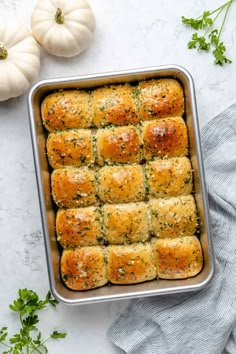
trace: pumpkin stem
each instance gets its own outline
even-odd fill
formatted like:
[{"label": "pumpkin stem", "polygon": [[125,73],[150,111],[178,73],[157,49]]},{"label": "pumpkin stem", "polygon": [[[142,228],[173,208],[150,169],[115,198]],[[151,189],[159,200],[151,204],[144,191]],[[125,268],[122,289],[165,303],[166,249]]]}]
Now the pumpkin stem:
[{"label": "pumpkin stem", "polygon": [[0,60],[2,60],[6,59],[8,55],[8,51],[7,50],[4,46],[2,42],[0,42]]},{"label": "pumpkin stem", "polygon": [[58,7],[55,15],[55,21],[59,24],[63,24],[64,22],[64,17],[62,13],[62,10],[59,8]]}]

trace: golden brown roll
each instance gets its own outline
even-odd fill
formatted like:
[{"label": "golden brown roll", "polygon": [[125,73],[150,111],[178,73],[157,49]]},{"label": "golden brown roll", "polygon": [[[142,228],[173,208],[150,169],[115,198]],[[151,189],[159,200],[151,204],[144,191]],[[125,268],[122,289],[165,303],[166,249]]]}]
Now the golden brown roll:
[{"label": "golden brown roll", "polygon": [[156,252],[156,262],[157,274],[159,278],[164,279],[182,279],[195,276],[197,274],[201,271],[203,263],[202,251],[200,243],[196,236],[187,236],[179,238],[171,239],[158,239],[155,243],[154,247]]},{"label": "golden brown roll", "polygon": [[123,203],[143,201],[145,198],[145,189],[144,176],[142,168],[140,165],[127,165],[125,166],[107,166],[100,169],[97,176],[98,180],[98,195],[102,202],[107,203]]},{"label": "golden brown roll", "polygon": [[96,141],[98,162],[101,166],[105,163],[111,164],[120,163],[139,163],[143,158],[142,143],[141,138],[139,132],[137,128],[133,126],[124,126],[122,127],[118,127],[106,129],[98,129]]},{"label": "golden brown roll", "polygon": [[154,279],[156,276],[155,257],[154,257],[150,243],[142,244],[144,243],[137,243],[130,245],[108,246],[107,269],[108,280],[113,283],[118,284],[129,284],[138,283]]},{"label": "golden brown roll", "polygon": [[87,128],[91,127],[92,123],[92,117],[91,113],[89,109],[89,95],[86,91],[78,90],[70,90],[66,91],[61,91],[53,93],[47,96],[43,101],[41,105],[41,114],[43,123],[46,129],[50,132],[71,128]]},{"label": "golden brown roll", "polygon": [[190,161],[187,157],[181,157],[177,158],[159,159],[147,163],[145,169],[149,191],[149,195],[152,197],[162,198],[163,197],[171,197],[191,194],[193,185],[192,182],[192,169]]},{"label": "golden brown roll", "polygon": [[50,134],[47,140],[47,153],[49,162],[52,168],[60,168],[66,166],[71,166],[80,167],[84,165],[88,166],[93,164],[95,159],[93,149],[93,140],[91,130],[83,129],[78,130],[71,130],[53,133]]},{"label": "golden brown roll", "polygon": [[101,224],[101,218],[99,209],[95,207],[87,207],[85,208],[64,209],[58,210],[56,218],[56,227],[57,239],[64,248],[71,248],[89,246],[93,246],[103,244],[105,240],[103,236]]},{"label": "golden brown roll", "polygon": [[96,203],[96,188],[95,173],[91,170],[85,167],[81,168],[72,168],[58,169],[53,171],[51,175],[51,182],[52,194],[54,201],[59,208],[66,208],[83,207],[92,205]]},{"label": "golden brown roll", "polygon": [[188,153],[188,139],[187,128],[184,121],[181,117],[174,117],[172,118],[168,118],[151,121],[143,123],[143,134],[144,152],[144,156],[146,160],[151,160],[157,157],[175,157],[186,156]]},{"label": "golden brown roll", "polygon": [[91,247],[84,247],[73,250],[64,250],[61,259],[61,275],[64,282],[67,287],[73,290],[85,290],[100,287],[107,283],[107,277],[105,257],[105,252],[103,248],[99,246],[93,246]]},{"label": "golden brown roll", "polygon": [[91,95],[91,104],[93,115],[93,123],[98,127],[102,127],[111,124],[115,125],[119,125],[136,124],[139,120],[134,100],[133,93],[133,88],[127,84],[121,85],[113,85],[105,87],[98,88],[93,91]]},{"label": "golden brown roll", "polygon": [[140,120],[150,120],[160,118],[175,116],[182,116],[184,112],[184,101],[183,90],[180,84],[177,80],[168,78],[162,79],[154,79],[140,82],[137,88],[138,105]]},{"label": "golden brown roll", "polygon": [[102,207],[102,213],[104,225],[104,230],[105,236],[109,243],[115,245],[123,244],[127,244],[146,241],[149,237],[149,229],[148,208],[147,204],[142,202],[138,203],[131,203],[114,205],[106,204]]},{"label": "golden brown roll", "polygon": [[195,201],[192,195],[187,196],[175,197],[167,199],[153,199],[149,201],[151,217],[152,229],[154,235],[160,238],[165,238],[169,237],[172,238],[181,236],[192,235],[195,233],[197,225],[196,206]]}]

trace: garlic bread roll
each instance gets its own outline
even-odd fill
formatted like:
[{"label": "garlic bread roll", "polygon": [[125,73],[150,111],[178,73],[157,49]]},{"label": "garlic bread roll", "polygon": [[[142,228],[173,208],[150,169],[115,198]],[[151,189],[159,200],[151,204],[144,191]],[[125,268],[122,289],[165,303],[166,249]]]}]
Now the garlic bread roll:
[{"label": "garlic bread roll", "polygon": [[143,123],[143,137],[142,135],[144,146],[144,156],[147,161],[153,159],[157,157],[175,157],[186,156],[188,153],[188,137],[187,128],[184,121],[181,117],[175,117],[171,118],[168,118],[151,121]]},{"label": "garlic bread roll", "polygon": [[72,130],[52,133],[48,136],[47,143],[47,149],[48,161],[53,169],[60,168],[65,166],[69,166],[80,167],[84,165],[93,165],[95,159],[93,149],[93,140],[91,130],[83,129],[78,130]]},{"label": "garlic bread roll", "polygon": [[131,284],[138,283],[154,279],[156,276],[155,258],[150,243],[138,243],[130,245],[108,246],[107,257],[107,275],[109,281],[115,284]]},{"label": "garlic bread roll", "polygon": [[134,203],[120,204],[115,205],[105,204],[102,208],[101,212],[102,212],[104,227],[104,233],[107,240],[111,245],[127,244],[146,241],[149,237],[149,229],[148,208],[147,204],[142,202],[138,203]]},{"label": "garlic bread roll", "polygon": [[63,248],[71,248],[89,246],[93,246],[101,244],[104,244],[104,238],[102,233],[101,220],[99,209],[95,207],[87,207],[85,208],[63,209],[59,209],[57,213],[56,220],[56,227],[57,239],[60,243]]},{"label": "garlic bread roll", "polygon": [[106,163],[110,164],[123,163],[139,163],[143,159],[142,148],[142,143],[141,138],[139,132],[137,128],[133,126],[124,126],[122,127],[118,127],[106,129],[98,129],[96,140],[97,160],[98,164],[102,166]]},{"label": "garlic bread roll", "polygon": [[176,197],[165,199],[151,199],[149,202],[151,216],[152,230],[155,236],[162,238],[172,238],[189,235],[193,235],[196,231],[197,223],[196,206],[195,201],[192,195]]},{"label": "garlic bread roll", "polygon": [[72,128],[87,128],[91,127],[92,123],[92,116],[89,109],[89,95],[86,91],[78,90],[67,90],[53,93],[47,96],[43,101],[41,105],[41,114],[43,123],[46,129],[50,132]]},{"label": "garlic bread roll", "polygon": [[187,236],[182,238],[168,239],[158,239],[155,243],[154,247],[156,255],[156,262],[157,274],[159,278],[164,279],[183,279],[194,276],[200,272],[202,268],[203,264],[203,259],[201,245],[197,237],[195,236]]},{"label": "garlic bread roll", "polygon": [[96,188],[95,173],[91,170],[85,167],[81,168],[72,168],[58,169],[53,171],[51,175],[51,184],[53,200],[59,208],[66,208],[83,207],[92,205],[96,203]]},{"label": "garlic bread roll", "polygon": [[148,162],[145,167],[146,176],[149,189],[149,195],[152,197],[162,198],[163,197],[171,197],[183,195],[187,195],[191,194],[193,186],[192,175],[192,169],[190,161],[187,157],[181,157],[177,158],[159,159],[154,161]]},{"label": "garlic bread roll", "polygon": [[111,124],[115,125],[119,125],[136,124],[139,120],[134,100],[133,93],[133,88],[127,84],[121,85],[114,85],[98,88],[92,91],[91,98],[91,106],[93,114],[93,122],[95,126],[100,127],[106,126]]},{"label": "garlic bread roll", "polygon": [[86,290],[95,288],[103,286],[108,282],[107,277],[105,257],[105,252],[103,248],[99,246],[93,246],[91,247],[84,247],[73,250],[69,249],[67,250],[63,250],[60,266],[62,279],[67,287],[73,290]]},{"label": "garlic bread roll", "polygon": [[127,165],[125,166],[109,166],[103,167],[99,170],[97,175],[98,185],[98,195],[102,202],[107,203],[120,203],[137,202],[145,200],[145,189],[144,176],[143,171],[141,166],[137,165]]},{"label": "garlic bread roll", "polygon": [[138,84],[137,89],[138,105],[140,120],[150,120],[160,118],[175,116],[182,116],[184,112],[184,99],[182,86],[180,84],[177,80],[168,78],[162,79],[155,79],[143,81]]}]

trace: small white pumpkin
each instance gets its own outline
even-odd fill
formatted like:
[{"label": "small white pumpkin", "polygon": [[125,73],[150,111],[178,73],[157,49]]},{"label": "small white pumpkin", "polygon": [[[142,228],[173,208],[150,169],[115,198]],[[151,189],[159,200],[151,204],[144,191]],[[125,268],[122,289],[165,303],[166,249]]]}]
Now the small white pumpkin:
[{"label": "small white pumpkin", "polygon": [[49,53],[57,56],[70,57],[77,55],[87,48],[92,38],[95,27],[95,18],[91,9],[87,1],[85,0],[39,0],[34,9],[31,20],[31,27],[33,35],[40,45]]},{"label": "small white pumpkin", "polygon": [[38,74],[40,66],[40,51],[37,43],[30,32],[25,25],[20,22],[17,18],[5,19],[7,18],[0,18],[0,101],[19,96],[25,92],[33,81],[34,81]]}]

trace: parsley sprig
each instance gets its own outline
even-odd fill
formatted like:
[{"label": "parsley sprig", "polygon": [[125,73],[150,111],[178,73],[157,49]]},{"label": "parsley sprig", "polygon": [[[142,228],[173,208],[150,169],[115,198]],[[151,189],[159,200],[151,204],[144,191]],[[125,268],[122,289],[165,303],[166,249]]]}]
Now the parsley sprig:
[{"label": "parsley sprig", "polygon": [[[224,3],[224,4],[212,11],[204,11],[203,14],[196,18],[187,18],[183,16],[181,18],[183,23],[198,31],[203,31],[202,35],[197,32],[193,33],[191,40],[188,43],[188,48],[206,51],[210,51],[211,48],[213,48],[212,53],[214,57],[214,63],[221,66],[227,63],[231,63],[232,61],[226,57],[225,52],[226,52],[226,48],[224,44],[221,40],[221,35],[226,22],[226,20],[230,7],[234,0],[231,0]],[[223,18],[219,29],[215,28],[217,19],[221,16]]]},{"label": "parsley sprig", "polygon": [[36,313],[41,310],[46,308],[49,304],[54,307],[59,303],[52,296],[49,291],[44,300],[40,300],[38,296],[34,291],[26,289],[20,289],[18,292],[18,298],[9,305],[10,309],[18,314],[21,326],[19,332],[15,334],[7,340],[8,334],[8,328],[4,326],[0,330],[0,345],[4,346],[6,350],[2,353],[5,354],[9,353],[16,354],[29,354],[36,353],[41,354],[48,353],[48,350],[45,344],[50,339],[56,339],[65,338],[66,333],[61,333],[57,331],[53,331],[48,338],[44,339],[42,338],[42,334],[37,327],[40,319]]}]

